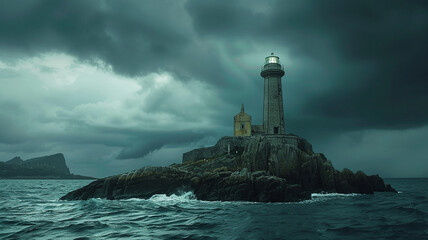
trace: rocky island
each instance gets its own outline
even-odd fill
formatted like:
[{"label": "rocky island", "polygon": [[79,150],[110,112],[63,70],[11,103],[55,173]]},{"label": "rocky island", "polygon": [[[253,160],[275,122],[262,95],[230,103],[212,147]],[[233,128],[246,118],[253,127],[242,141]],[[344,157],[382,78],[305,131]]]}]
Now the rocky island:
[{"label": "rocky island", "polygon": [[397,192],[389,185],[385,185],[384,181],[377,175],[369,176],[360,171],[354,173],[348,169],[341,171],[335,170],[331,162],[322,154],[313,152],[312,145],[304,139],[292,134],[286,134],[285,129],[281,78],[285,72],[277,56],[272,55],[265,58],[265,63],[262,67],[260,75],[264,78],[263,125],[252,125],[251,116],[245,113],[243,104],[240,112],[234,118],[234,137],[222,137],[215,146],[197,149],[183,154],[183,160],[181,164],[174,164],[167,167],[146,167],[127,173],[97,180],[82,188],[69,193],[60,199],[65,200],[85,200],[91,198],[122,199],[131,198],[149,198],[155,194],[171,194],[183,191],[193,191],[198,200],[222,201],[288,202],[311,199],[311,193],[320,192],[351,193],[371,194],[375,191]]},{"label": "rocky island", "polygon": [[7,179],[95,179],[90,177],[72,174],[66,164],[64,156],[61,152],[53,155],[23,160],[19,157],[15,157],[8,161],[4,162],[0,162],[0,178]]},{"label": "rocky island", "polygon": [[348,169],[340,171],[334,169],[331,162],[322,154],[312,152],[312,146],[306,140],[294,135],[287,135],[280,137],[257,136],[243,137],[223,137],[212,147],[197,149],[183,154],[183,163],[162,167],[153,167],[149,166],[130,172],[97,180],[84,187],[69,193],[60,199],[65,200],[86,200],[90,198],[120,199],[135,198],[149,198],[155,194],[176,194],[183,191],[193,191],[197,199],[213,201],[245,201],[268,202],[284,202],[305,200],[311,198],[311,193],[320,192],[353,193],[372,194],[376,191],[385,192],[396,192],[389,184],[385,185],[384,181],[378,175],[368,176],[360,171],[354,173]]}]

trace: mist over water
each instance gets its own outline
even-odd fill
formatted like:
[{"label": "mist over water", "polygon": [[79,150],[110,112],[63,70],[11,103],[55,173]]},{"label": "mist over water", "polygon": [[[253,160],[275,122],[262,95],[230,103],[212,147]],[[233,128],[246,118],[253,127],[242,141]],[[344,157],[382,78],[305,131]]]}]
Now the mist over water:
[{"label": "mist over water", "polygon": [[58,200],[63,194],[89,183],[89,180],[0,180],[0,239],[172,239],[352,239],[428,239],[428,179],[386,179],[401,193],[375,193],[375,195],[313,194],[311,200],[295,203],[212,202],[198,201],[190,191],[177,196],[156,195],[147,200],[135,199],[110,201],[101,199],[93,199],[86,201],[62,201]]}]

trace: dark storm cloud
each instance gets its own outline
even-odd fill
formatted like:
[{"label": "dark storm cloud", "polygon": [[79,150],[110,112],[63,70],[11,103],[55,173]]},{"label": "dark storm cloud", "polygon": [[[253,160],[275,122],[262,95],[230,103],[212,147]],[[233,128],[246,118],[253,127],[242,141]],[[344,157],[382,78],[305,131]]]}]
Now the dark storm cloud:
[{"label": "dark storm cloud", "polygon": [[[225,1],[208,2],[202,1],[188,1],[187,6],[196,30],[201,36],[212,37],[226,36],[230,39],[251,38],[260,40],[260,44],[281,44],[288,49],[292,57],[308,62],[316,62],[323,70],[318,72],[309,68],[299,70],[312,72],[301,77],[314,78],[331,86],[328,91],[321,91],[307,98],[302,106],[305,113],[311,115],[311,119],[319,119],[318,125],[311,124],[316,129],[337,129],[338,123],[345,129],[380,128],[405,128],[422,126],[428,122],[428,112],[421,109],[428,109],[428,95],[425,90],[428,89],[426,59],[428,52],[428,3],[424,1],[355,1],[351,2],[335,1],[274,1],[270,12],[258,13],[250,10],[245,3],[235,1],[230,4]],[[301,125],[305,117],[294,115],[290,120],[290,125]],[[298,81],[305,82],[305,78]]]},{"label": "dark storm cloud", "polygon": [[[428,119],[428,112],[419,110],[428,108],[428,95],[423,91],[427,88],[425,58],[428,54],[428,30],[427,3],[423,1],[404,2],[400,1],[363,1],[353,2],[333,1],[271,1],[271,6],[262,11],[258,11],[258,6],[244,1],[188,1],[183,10],[181,3],[160,1],[151,2],[129,1],[124,4],[118,1],[46,1],[30,1],[24,4],[18,2],[2,1],[0,11],[0,43],[3,48],[16,48],[25,53],[49,51],[66,51],[87,61],[98,58],[113,66],[114,70],[122,74],[135,75],[164,70],[186,77],[191,76],[217,84],[234,84],[234,75],[227,72],[221,58],[209,44],[203,45],[194,39],[195,34],[204,39],[213,39],[224,43],[250,38],[259,44],[281,45],[289,50],[292,57],[317,62],[324,70],[305,77],[317,78],[332,86],[328,91],[323,91],[306,98],[302,107],[316,118],[325,119],[326,124],[316,127],[329,128],[336,125],[335,121],[345,122],[353,118],[345,128],[404,128],[424,125]],[[234,47],[225,43],[228,54],[239,54],[252,49]],[[303,120],[296,115],[288,121],[296,125]],[[232,101],[231,94],[226,95]]]},{"label": "dark storm cloud", "polygon": [[129,146],[125,147],[119,154],[117,158],[122,159],[139,158],[145,156],[151,152],[157,150],[166,145],[182,145],[191,143],[201,139],[209,133],[203,132],[180,131],[176,132],[149,132],[137,134],[133,133],[132,142]]},{"label": "dark storm cloud", "polygon": [[[266,20],[268,16],[265,14],[254,12],[246,1],[188,1],[186,4],[186,8],[192,17],[192,23],[199,34],[208,35],[218,38],[223,35],[238,37],[241,37],[247,35],[251,35],[251,37],[256,37],[265,26]],[[263,38],[263,34],[259,36]]]},{"label": "dark storm cloud", "polygon": [[68,144],[96,144],[101,143],[106,146],[119,147],[122,149],[115,158],[118,159],[130,159],[143,158],[148,154],[165,146],[182,146],[200,140],[205,136],[214,134],[209,130],[184,130],[144,130],[133,128],[124,128],[120,126],[115,127],[111,127],[90,125],[82,121],[71,119],[67,121],[69,125],[65,134],[57,135],[51,135],[43,136],[44,140],[49,140],[53,142],[60,142]]},{"label": "dark storm cloud", "polygon": [[[275,20],[285,24],[284,28],[289,33],[284,36],[284,40],[288,39],[288,35],[296,36],[298,32],[310,33],[307,37],[321,41],[327,38],[328,44],[310,46],[306,44],[298,45],[305,42],[299,39],[293,41],[306,55],[311,56],[310,49],[315,53],[330,51],[337,57],[327,66],[331,69],[327,77],[333,78],[338,87],[313,98],[307,105],[307,110],[314,110],[320,115],[342,120],[351,119],[359,119],[350,127],[363,128],[401,128],[416,127],[426,124],[428,119],[428,112],[419,110],[428,108],[428,96],[424,89],[428,88],[428,83],[424,80],[427,73],[425,59],[428,54],[428,49],[426,45],[428,41],[428,32],[423,30],[428,28],[427,3],[414,1],[405,3],[392,1],[384,2],[361,1],[348,3],[336,1],[326,5],[320,2],[312,4],[306,4],[303,12],[312,17],[313,21],[305,20],[303,16],[292,16],[293,8],[287,10],[287,6],[275,8],[278,12],[278,16]],[[352,69],[339,76],[340,69],[352,65],[363,67]],[[347,84],[340,84],[341,81],[358,83],[357,85]],[[323,53],[312,57],[322,60]],[[316,48],[326,48],[322,51]]]},{"label": "dark storm cloud", "polygon": [[61,139],[57,139],[65,142],[79,144],[87,144],[101,142],[108,146],[120,146],[122,149],[115,159],[132,159],[145,157],[146,155],[167,145],[172,146],[182,146],[202,139],[206,135],[213,134],[211,131],[191,130],[182,131],[178,130],[171,130],[167,131],[157,130],[140,130],[133,128],[110,127],[100,126],[90,126],[84,123],[78,123],[72,131],[80,133],[88,133],[87,137],[83,138],[79,136],[68,134]]},{"label": "dark storm cloud", "polygon": [[82,0],[70,1],[41,0],[43,1],[29,1],[25,3],[13,1],[0,1],[0,43],[2,50],[6,52],[14,49],[22,54],[36,54],[48,51],[66,52],[78,57],[82,60],[95,63],[99,59],[112,66],[117,73],[133,76],[145,74],[155,71],[169,71],[184,77],[198,77],[218,83],[222,83],[222,74],[211,67],[212,64],[221,66],[215,52],[200,46],[192,37],[192,32],[187,20],[188,16],[181,7],[181,1],[117,1],[86,1]]}]

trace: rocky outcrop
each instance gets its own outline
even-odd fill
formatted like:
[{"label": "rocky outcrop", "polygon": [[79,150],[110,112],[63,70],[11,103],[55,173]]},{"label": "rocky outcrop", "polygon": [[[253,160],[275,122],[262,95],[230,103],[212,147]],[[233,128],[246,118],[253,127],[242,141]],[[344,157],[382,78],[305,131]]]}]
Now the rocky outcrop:
[{"label": "rocky outcrop", "polygon": [[298,201],[310,198],[312,192],[330,192],[371,194],[375,191],[382,191],[397,192],[389,185],[385,185],[382,179],[377,175],[369,176],[360,171],[354,173],[348,169],[341,171],[335,170],[331,162],[322,154],[314,153],[310,144],[305,140],[293,135],[280,135],[272,137],[262,136],[240,137],[222,137],[214,147],[198,149],[183,154],[183,164],[174,164],[168,167],[147,167],[124,174],[101,179],[62,197],[63,200],[70,200],[94,198],[120,199],[127,198],[148,198],[155,194],[170,194],[185,190],[192,190],[198,199],[203,200],[278,202]]},{"label": "rocky outcrop", "polygon": [[48,178],[52,178],[59,179],[57,178],[74,179],[93,179],[89,177],[71,174],[67,166],[63,153],[59,153],[53,155],[29,159],[24,161],[20,157],[16,157],[8,161],[4,162],[0,162],[0,178],[21,178],[30,179],[41,178],[43,179]]},{"label": "rocky outcrop", "polygon": [[72,192],[60,198],[64,200],[86,200],[90,198],[123,199],[132,198],[149,198],[153,195],[162,193],[171,194],[189,184],[194,175],[189,172],[170,167],[145,167],[125,174],[113,176],[97,180],[82,188]]},{"label": "rocky outcrop", "polygon": [[[199,172],[212,171],[222,166],[230,170],[239,170],[245,168],[250,172],[265,171],[274,176],[285,179],[291,184],[301,185],[303,189],[313,192],[366,193],[372,193],[375,191],[395,191],[389,186],[385,185],[382,179],[378,175],[369,177],[360,171],[354,173],[348,169],[341,171],[335,170],[331,162],[321,153],[314,153],[310,144],[305,140],[294,135],[268,137],[264,136],[240,137],[223,137],[214,147],[208,148],[197,149],[183,155],[183,159],[187,160],[179,167],[186,170]],[[197,156],[209,156],[210,158],[198,159]],[[227,151],[227,144],[230,144],[230,152]],[[207,154],[203,155],[204,149],[208,149]],[[217,156],[212,156],[214,152]]]},{"label": "rocky outcrop", "polygon": [[215,201],[242,201],[265,202],[291,202],[310,199],[310,192],[304,191],[300,185],[293,184],[289,184],[286,179],[281,178],[269,175],[267,172],[261,171],[251,173],[245,168],[238,172],[221,172],[213,173],[207,172],[200,176],[192,179],[191,189],[193,189],[197,199]]},{"label": "rocky outcrop", "polygon": [[198,174],[175,167],[153,167],[149,166],[128,173],[97,180],[84,187],[69,193],[61,198],[61,200],[86,200],[92,198],[118,199],[141,198],[145,199],[157,194],[166,194],[168,195],[184,191],[194,191],[195,196],[200,200],[219,201],[250,201],[271,202],[298,201],[310,198],[310,192],[302,191],[301,186],[287,184],[286,180],[282,178],[271,176],[266,172],[257,172],[251,173],[246,169],[234,172],[208,171],[202,174]]},{"label": "rocky outcrop", "polygon": [[[220,156],[228,153],[235,154],[241,154],[246,146],[248,147],[250,145],[254,146],[255,143],[259,142],[260,138],[266,139],[268,138],[260,136],[250,137],[235,137],[225,136],[218,141],[215,146],[196,149],[183,154],[183,163],[191,161],[196,161],[201,159],[205,159],[216,158]],[[269,142],[278,145],[291,145],[299,147],[303,151],[309,154],[313,153],[311,144],[309,144],[306,140],[295,135],[288,134],[290,135],[277,135],[269,137]]]}]

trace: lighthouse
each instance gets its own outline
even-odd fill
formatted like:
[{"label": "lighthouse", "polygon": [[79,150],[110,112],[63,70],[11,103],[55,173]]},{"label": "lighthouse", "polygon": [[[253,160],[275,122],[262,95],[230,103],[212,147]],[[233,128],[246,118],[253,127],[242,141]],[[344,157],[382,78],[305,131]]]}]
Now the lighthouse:
[{"label": "lighthouse", "polygon": [[263,130],[264,134],[268,135],[275,134],[285,134],[283,102],[282,89],[281,77],[284,76],[284,71],[283,67],[280,63],[279,58],[272,53],[271,55],[265,58],[265,62],[261,69],[260,75],[264,78],[264,88],[263,111]]},{"label": "lighthouse", "polygon": [[234,118],[234,136],[241,136],[264,135],[275,137],[280,137],[285,134],[282,88],[281,77],[284,76],[284,67],[280,64],[279,57],[272,54],[265,58],[265,62],[261,68],[261,72],[260,74],[264,80],[263,116],[263,125],[251,125],[251,116],[244,112],[244,108],[242,104],[241,111]]}]

